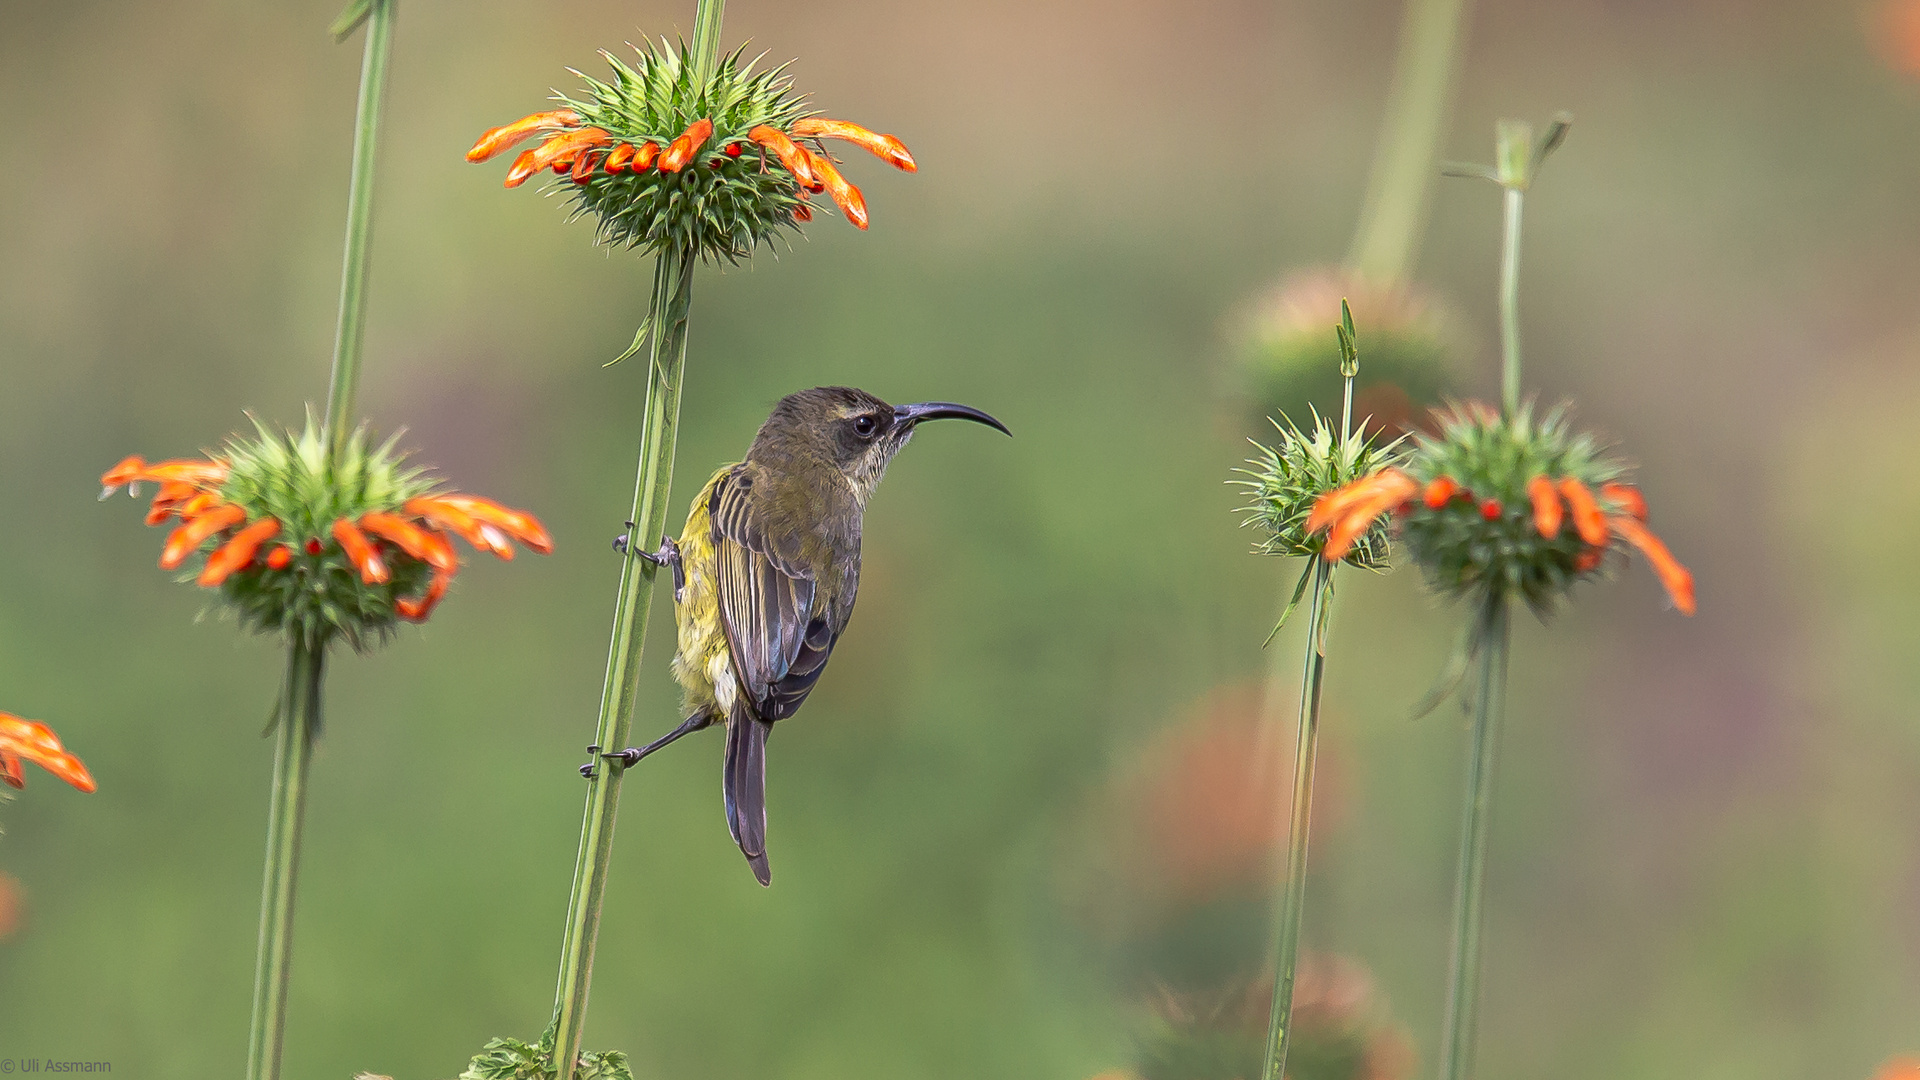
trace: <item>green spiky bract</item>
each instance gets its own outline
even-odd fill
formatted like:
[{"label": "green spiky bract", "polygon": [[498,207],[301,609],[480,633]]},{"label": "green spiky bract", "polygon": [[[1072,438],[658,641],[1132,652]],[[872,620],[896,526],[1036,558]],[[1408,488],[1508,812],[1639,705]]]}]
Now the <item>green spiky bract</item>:
[{"label": "green spiky bract", "polygon": [[[331,535],[333,523],[342,518],[354,520],[371,511],[399,512],[407,500],[432,493],[436,483],[421,469],[407,465],[394,448],[397,436],[369,449],[366,428],[357,429],[336,453],[329,453],[324,429],[310,413],[303,431],[276,434],[255,420],[256,438],[231,438],[225,450],[230,472],[220,492],[223,500],[246,510],[248,522],[271,516],[283,526],[271,543],[283,543],[293,550],[293,561],[278,571],[260,561],[229,576],[221,586],[222,597],[246,626],[260,632],[284,632],[317,650],[339,636],[361,652],[386,640],[399,620],[393,606],[401,598],[420,595],[427,586],[431,567],[387,545],[382,552],[392,577],[385,583],[368,585]],[[308,540],[320,542],[319,555],[308,552]]]},{"label": "green spiky bract", "polygon": [[[1316,501],[1325,494],[1388,467],[1398,466],[1406,456],[1402,438],[1379,444],[1362,430],[1341,437],[1317,410],[1310,410],[1314,420],[1311,432],[1304,432],[1289,419],[1271,420],[1280,438],[1275,446],[1253,442],[1259,456],[1247,461],[1252,468],[1239,470],[1249,479],[1230,481],[1249,489],[1243,524],[1261,528],[1266,536],[1255,546],[1259,554],[1306,557],[1309,561],[1275,630],[1284,624],[1304,596],[1316,558],[1325,547],[1326,530],[1309,534],[1305,526]],[[1356,540],[1341,562],[1375,572],[1387,570],[1391,553],[1390,522],[1383,517]]]},{"label": "green spiky bract", "polygon": [[[1592,436],[1572,430],[1566,407],[1553,408],[1536,424],[1531,403],[1517,409],[1510,420],[1482,406],[1459,403],[1440,416],[1440,435],[1420,435],[1406,471],[1422,485],[1446,476],[1471,493],[1433,509],[1416,500],[1402,522],[1402,540],[1432,586],[1450,597],[1483,597],[1489,593],[1521,597],[1541,617],[1551,614],[1578,581],[1601,576],[1601,565],[1582,571],[1577,562],[1589,549],[1569,520],[1552,540],[1539,534],[1526,484],[1535,476],[1579,479],[1605,510],[1610,506],[1599,488],[1622,477],[1625,465],[1603,453]],[[1488,498],[1499,501],[1500,513],[1490,521],[1481,512]]]},{"label": "green spiky bract", "polygon": [[[457,1080],[552,1080],[558,1073],[552,1061],[556,1034],[551,1027],[537,1044],[510,1038],[492,1038]],[[634,1080],[627,1054],[617,1051],[582,1051],[573,1075],[578,1080]]]},{"label": "green spiky bract", "polygon": [[[594,171],[585,185],[563,178],[556,186],[572,189],[576,214],[596,216],[600,242],[662,254],[693,251],[706,260],[739,262],[784,228],[799,231],[793,212],[808,201],[791,174],[747,139],[749,130],[761,124],[785,131],[807,114],[804,95],[795,94],[786,65],[758,72],[740,49],[719,59],[705,85],[696,85],[688,45],[635,45],[637,60],[632,66],[603,51],[614,73],[608,83],[580,74],[589,92],[581,99],[562,95],[557,98],[579,115],[581,126],[606,129],[615,144],[652,141],[664,150],[693,123],[704,118],[713,122],[714,132],[688,166],[673,174],[653,168],[641,174]],[[726,154],[729,144],[743,147],[737,158]]]}]

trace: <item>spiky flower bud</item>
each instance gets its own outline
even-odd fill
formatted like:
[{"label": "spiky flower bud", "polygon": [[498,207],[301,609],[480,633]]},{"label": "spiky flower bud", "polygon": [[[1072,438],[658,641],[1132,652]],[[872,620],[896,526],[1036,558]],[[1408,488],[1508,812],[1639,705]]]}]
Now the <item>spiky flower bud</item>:
[{"label": "spiky flower bud", "polygon": [[505,186],[516,187],[545,168],[568,178],[558,185],[572,193],[576,213],[596,216],[600,242],[661,252],[691,252],[710,260],[740,261],[783,229],[796,229],[812,216],[811,194],[825,191],[854,225],[867,228],[867,212],[861,191],[842,177],[822,139],[850,141],[905,171],[916,171],[915,161],[898,139],[845,122],[809,116],[804,95],[796,94],[786,65],[760,72],[739,50],[720,59],[705,83],[697,83],[687,44],[636,45],[637,62],[630,65],[602,51],[612,70],[611,82],[582,76],[587,92],[581,97],[557,96],[565,105],[486,132],[467,153],[469,161],[483,162],[538,133],[541,144],[518,155]]},{"label": "spiky flower bud", "polygon": [[1590,435],[1573,431],[1565,408],[1555,408],[1536,424],[1528,405],[1509,418],[1479,404],[1462,404],[1441,415],[1439,435],[1421,435],[1403,468],[1389,468],[1323,497],[1308,522],[1309,531],[1328,530],[1324,557],[1337,558],[1390,511],[1397,512],[1405,545],[1435,588],[1452,596],[1518,596],[1543,616],[1554,610],[1578,582],[1599,576],[1608,550],[1637,548],[1649,561],[1678,610],[1690,615],[1695,611],[1692,576],[1644,524],[1647,506],[1637,490],[1620,483],[1625,465],[1602,452]]},{"label": "spiky flower bud", "polygon": [[159,483],[147,523],[182,522],[169,536],[160,560],[161,569],[189,568],[187,579],[215,589],[244,625],[261,632],[283,632],[319,649],[339,636],[360,651],[384,640],[400,620],[425,621],[452,581],[460,563],[447,533],[458,534],[474,547],[511,560],[513,539],[544,554],[552,544],[538,520],[485,499],[442,491],[424,470],[407,465],[392,439],[370,449],[364,427],[335,453],[329,453],[323,427],[309,414],[304,431],[277,434],[255,421],[255,436],[231,438],[222,454],[150,464],[138,456],[127,458],[103,475],[103,499],[124,485],[137,497],[142,480]]}]

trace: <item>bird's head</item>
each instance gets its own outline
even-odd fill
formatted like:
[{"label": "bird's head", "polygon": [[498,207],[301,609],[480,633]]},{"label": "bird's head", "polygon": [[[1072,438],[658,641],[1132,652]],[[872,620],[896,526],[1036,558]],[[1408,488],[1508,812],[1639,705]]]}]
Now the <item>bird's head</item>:
[{"label": "bird's head", "polygon": [[844,479],[862,505],[871,494],[892,459],[923,421],[946,418],[967,419],[1009,433],[1006,427],[989,414],[967,406],[939,401],[893,406],[864,391],[846,387],[820,387],[793,393],[779,402],[759,431],[749,457],[761,461],[780,460],[792,467],[835,469]]}]

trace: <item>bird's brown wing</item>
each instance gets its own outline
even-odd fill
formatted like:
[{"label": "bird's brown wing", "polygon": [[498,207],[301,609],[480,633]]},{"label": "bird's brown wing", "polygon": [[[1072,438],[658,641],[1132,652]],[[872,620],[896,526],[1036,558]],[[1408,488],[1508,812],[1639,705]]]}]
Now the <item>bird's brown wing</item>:
[{"label": "bird's brown wing", "polygon": [[757,510],[751,480],[743,465],[716,486],[709,508],[717,563],[716,578],[720,612],[737,675],[757,717],[770,723],[791,716],[802,704],[818,678],[845,622],[826,606],[812,574],[799,560],[800,538],[776,534]]},{"label": "bird's brown wing", "polygon": [[773,722],[792,715],[811,691],[845,622],[820,609],[818,584],[800,560],[800,538],[770,528],[766,515],[757,511],[751,466],[742,465],[716,484],[709,504],[720,615],[742,696],[728,719],[728,739],[723,781],[729,829],[763,886],[770,880],[765,844],[765,741]]}]

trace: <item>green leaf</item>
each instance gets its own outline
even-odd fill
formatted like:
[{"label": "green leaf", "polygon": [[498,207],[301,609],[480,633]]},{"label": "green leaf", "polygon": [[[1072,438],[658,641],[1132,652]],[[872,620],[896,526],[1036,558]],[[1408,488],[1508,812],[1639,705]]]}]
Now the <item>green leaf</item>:
[{"label": "green leaf", "polygon": [[1479,648],[1479,620],[1472,620],[1457,642],[1440,674],[1428,692],[1415,707],[1409,719],[1419,719],[1429,714],[1457,690],[1464,680],[1472,660]]},{"label": "green leaf", "polygon": [[1275,626],[1263,643],[1263,649],[1270,643],[1289,619],[1300,603],[1307,589],[1314,570],[1313,557],[1309,557],[1306,565],[1288,603]]},{"label": "green leaf", "polygon": [[1554,116],[1547,131],[1538,144],[1532,158],[1531,171],[1536,173],[1545,159],[1563,143],[1573,120],[1571,113],[1562,110]]},{"label": "green leaf", "polygon": [[611,367],[637,354],[645,342],[651,329],[652,317],[650,313],[641,323],[637,329],[631,344],[623,353],[606,363],[602,367]]},{"label": "green leaf", "polygon": [[364,22],[370,17],[375,0],[350,0],[348,6],[332,24],[328,32],[336,44],[342,43]]}]

